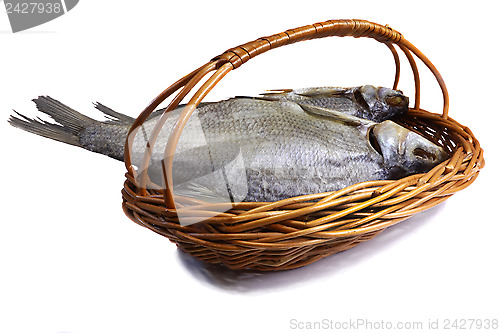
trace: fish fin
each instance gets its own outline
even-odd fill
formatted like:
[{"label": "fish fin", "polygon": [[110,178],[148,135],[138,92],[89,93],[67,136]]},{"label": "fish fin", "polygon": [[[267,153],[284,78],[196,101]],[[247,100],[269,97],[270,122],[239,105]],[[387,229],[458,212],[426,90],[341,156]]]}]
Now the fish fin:
[{"label": "fish fin", "polygon": [[237,95],[230,99],[233,100],[242,99],[246,99],[262,101],[275,101],[279,100],[279,98],[275,98],[263,96],[251,96]]},{"label": "fish fin", "polygon": [[133,123],[135,119],[124,114],[117,112],[106,106],[98,102],[94,102],[94,107],[103,113],[104,113],[109,122],[118,123]]},{"label": "fish fin", "polygon": [[189,181],[174,187],[174,195],[184,196],[187,197],[211,203],[219,203],[232,201],[232,197],[224,197],[208,188],[206,186],[194,181]]},{"label": "fish fin", "polygon": [[263,93],[261,93],[258,99],[273,101],[284,99],[289,99],[294,97],[292,96],[309,97],[327,97],[347,95],[351,92],[352,88],[328,87],[318,87],[314,88],[288,89],[280,89],[268,90]]},{"label": "fish fin", "polygon": [[48,115],[58,123],[54,124],[38,118],[32,119],[14,111],[19,117],[13,116],[8,120],[11,125],[31,133],[76,146],[81,146],[79,142],[78,134],[84,129],[97,121],[84,115],[56,100],[48,96],[41,96],[33,100],[36,106],[39,111]]},{"label": "fish fin", "polygon": [[266,90],[265,92],[258,94],[262,96],[275,95],[282,95],[288,93],[294,92],[294,90],[292,89],[269,89],[271,90]]},{"label": "fish fin", "polygon": [[263,94],[262,92],[260,95],[277,94],[289,93],[294,91],[294,89],[268,89],[270,90],[266,90]]},{"label": "fish fin", "polygon": [[240,201],[247,196],[248,188],[245,162],[239,145],[231,142],[212,142],[205,145],[181,151],[175,153],[173,162],[172,181],[174,185],[174,194],[178,194],[205,201],[214,202],[229,202]]},{"label": "fish fin", "polygon": [[[173,161],[174,165],[173,171],[174,183],[182,183],[188,181],[192,181],[200,177],[212,177],[216,176],[215,172],[217,172],[229,165],[233,164],[241,153],[241,149],[237,144],[229,142],[212,142],[208,144],[183,150],[176,150]],[[192,170],[187,173],[186,170]]]},{"label": "fish fin", "polygon": [[348,125],[353,126],[369,125],[374,124],[372,121],[367,120],[353,116],[331,109],[321,107],[302,103],[297,104],[305,111],[311,114],[317,115],[330,118],[333,120],[339,121]]},{"label": "fish fin", "polygon": [[329,87],[319,87],[317,88],[307,88],[294,90],[293,92],[298,95],[306,97],[326,97],[346,95],[346,94],[350,93],[351,89],[351,88]]},{"label": "fish fin", "polygon": [[275,101],[283,99],[286,99],[286,94],[293,92],[293,89],[274,89],[270,90],[266,90],[265,92],[259,94],[259,96],[252,97],[240,96],[242,98],[248,98],[267,101]]}]

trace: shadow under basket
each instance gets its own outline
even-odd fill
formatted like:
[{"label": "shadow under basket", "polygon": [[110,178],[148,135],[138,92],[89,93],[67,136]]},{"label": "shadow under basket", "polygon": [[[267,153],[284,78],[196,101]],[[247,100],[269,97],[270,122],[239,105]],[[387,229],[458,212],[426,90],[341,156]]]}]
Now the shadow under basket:
[{"label": "shadow under basket", "polygon": [[[362,20],[332,20],[289,30],[250,42],[228,50],[179,80],[156,97],[137,118],[127,138],[132,143],[135,131],[164,100],[171,96],[172,100],[163,115],[177,107],[195,86],[200,86],[187,103],[179,117],[166,143],[163,170],[167,185],[172,178],[173,155],[182,130],[191,114],[206,95],[225,75],[259,54],[278,47],[305,40],[334,36],[370,37],[386,45],[394,58],[396,69],[393,89],[397,89],[400,72],[400,51],[404,54],[413,72],[415,87],[415,104],[399,123],[417,132],[444,148],[449,154],[449,158],[425,174],[412,175],[402,179],[364,182],[333,192],[313,194],[274,202],[244,202],[232,205],[230,209],[222,213],[217,212],[216,204],[205,203],[174,195],[171,187],[153,189],[138,177],[136,169],[132,166],[128,144],[125,149],[126,179],[123,191],[123,208],[128,217],[140,225],[168,238],[185,252],[205,262],[224,265],[232,269],[277,270],[291,269],[303,266],[340,251],[344,251],[370,239],[389,227],[442,202],[474,181],[484,164],[483,153],[479,143],[469,129],[448,117],[448,95],[443,79],[430,61],[398,32],[389,27]],[[418,69],[414,55],[432,72],[442,91],[444,102],[442,115],[420,109],[420,83]],[[180,208],[184,215],[206,220],[190,225],[180,225],[179,220]],[[148,143],[153,146],[165,117],[160,117]],[[148,167],[150,154],[144,152],[143,167]]]}]

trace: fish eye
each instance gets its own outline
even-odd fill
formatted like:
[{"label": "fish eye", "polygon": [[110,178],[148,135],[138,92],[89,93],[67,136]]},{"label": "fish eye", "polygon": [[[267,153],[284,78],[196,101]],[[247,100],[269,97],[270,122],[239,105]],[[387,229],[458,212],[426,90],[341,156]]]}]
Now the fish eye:
[{"label": "fish eye", "polygon": [[438,159],[437,158],[436,155],[421,148],[416,148],[413,150],[413,154],[417,157],[434,161]]},{"label": "fish eye", "polygon": [[386,103],[390,105],[391,106],[398,106],[402,104],[403,98],[400,96],[396,96],[392,95],[394,96],[387,96],[385,99]]}]

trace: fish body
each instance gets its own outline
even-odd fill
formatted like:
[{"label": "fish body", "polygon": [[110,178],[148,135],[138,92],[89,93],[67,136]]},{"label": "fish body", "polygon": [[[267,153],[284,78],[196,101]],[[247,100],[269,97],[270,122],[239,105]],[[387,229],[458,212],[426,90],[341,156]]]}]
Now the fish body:
[{"label": "fish body", "polygon": [[[378,122],[354,116],[362,107],[337,107],[347,100],[346,93],[326,95],[324,88],[309,88],[309,97],[290,91],[254,98],[241,97],[213,103],[203,103],[194,111],[180,137],[173,160],[173,179],[174,193],[208,201],[274,201],[305,194],[334,191],[359,182],[400,177],[413,173],[425,172],[448,156],[442,149],[415,133],[409,131],[389,120]],[[97,108],[109,117],[110,121],[100,122],[87,117],[49,97],[41,97],[34,100],[39,110],[50,115],[58,124],[30,119],[21,115],[10,119],[11,124],[31,132],[122,160],[126,137],[133,119],[96,103]],[[162,184],[162,163],[165,145],[178,116],[182,110],[182,106],[170,112],[153,147],[147,175],[155,184]],[[137,131],[130,150],[133,163],[141,174],[140,166],[149,137],[161,111],[156,111]],[[393,117],[391,104],[378,109],[375,102],[371,105],[365,100],[368,107],[365,113],[377,114],[376,118]],[[404,104],[396,92],[393,104]],[[385,98],[379,104],[388,104]],[[331,101],[342,98],[342,102]]]},{"label": "fish body", "polygon": [[384,87],[375,87],[371,85],[366,85],[362,86],[348,88],[334,87],[325,87],[294,89],[294,90],[289,89],[270,91],[263,94],[263,98],[270,100],[287,100],[303,104],[317,106],[334,110],[350,115],[376,122],[381,122],[385,120],[393,119],[403,115],[408,111],[409,99],[401,91],[389,89]]},{"label": "fish body", "polygon": [[[290,101],[265,101],[246,98],[238,98],[202,106],[195,111],[181,134],[173,160],[173,175],[174,193],[188,195],[192,192],[200,194],[212,191],[219,197],[227,194],[236,201],[274,201],[299,195],[336,190],[361,181],[388,178],[382,156],[373,149],[366,138],[368,126],[359,127],[339,121],[333,121],[327,117],[307,112],[298,104]],[[149,177],[157,183],[161,183],[161,161],[168,136],[181,109],[177,109],[170,115],[160,133],[152,153]],[[136,135],[132,150],[132,163],[138,165],[145,149],[148,136],[156,122],[156,118],[146,122]]]}]

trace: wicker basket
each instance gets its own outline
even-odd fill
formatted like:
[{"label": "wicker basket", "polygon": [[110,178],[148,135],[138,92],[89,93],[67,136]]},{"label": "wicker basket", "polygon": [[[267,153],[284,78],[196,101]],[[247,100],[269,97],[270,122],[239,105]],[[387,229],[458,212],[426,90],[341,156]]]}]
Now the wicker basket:
[{"label": "wicker basket", "polygon": [[[375,236],[389,227],[442,202],[474,181],[484,164],[483,151],[470,130],[448,117],[448,95],[443,79],[430,61],[398,32],[389,27],[362,20],[332,20],[290,30],[241,45],[225,52],[176,82],[152,101],[136,120],[127,139],[132,141],[135,131],[160,104],[172,94],[172,100],[163,115],[177,107],[196,84],[202,85],[188,102],[172,131],[165,149],[164,177],[169,185],[172,175],[173,155],[182,130],[192,112],[213,87],[228,73],[259,54],[278,47],[305,40],[333,36],[370,37],[386,45],[394,57],[396,67],[395,90],[399,82],[400,60],[395,45],[403,52],[413,71],[415,86],[415,105],[400,123],[418,132],[450,152],[450,158],[425,174],[412,175],[399,180],[363,182],[335,192],[314,194],[273,202],[245,202],[233,205],[224,213],[217,212],[216,204],[204,203],[173,195],[171,186],[151,190],[132,165],[128,145],[125,151],[125,163],[128,170],[123,191],[123,208],[128,217],[140,225],[168,238],[184,251],[205,262],[224,265],[232,269],[282,270],[300,267],[337,252],[343,251]],[[443,113],[439,115],[420,109],[420,83],[418,69],[413,55],[419,58],[435,77],[442,91],[444,102]],[[176,207],[195,217],[207,217],[203,222],[186,226],[180,225]],[[151,135],[150,143],[151,147],[166,117],[162,117],[156,125],[157,133]],[[145,152],[142,165],[147,168],[150,154]]]}]

